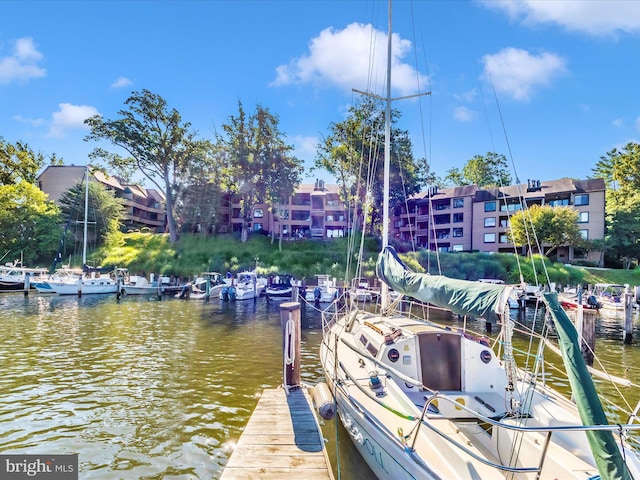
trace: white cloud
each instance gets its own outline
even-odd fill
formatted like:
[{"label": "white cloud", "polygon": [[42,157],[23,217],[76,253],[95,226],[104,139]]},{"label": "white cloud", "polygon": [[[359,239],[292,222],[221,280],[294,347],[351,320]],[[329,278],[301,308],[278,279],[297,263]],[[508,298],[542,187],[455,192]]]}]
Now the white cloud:
[{"label": "white cloud", "polygon": [[617,118],[613,120],[612,125],[617,128],[625,126],[624,125],[624,119],[622,118]]},{"label": "white cloud", "polygon": [[455,108],[454,113],[454,117],[457,121],[464,122],[469,122],[475,120],[477,117],[477,112],[474,111],[464,106],[460,106]]},{"label": "white cloud", "polygon": [[36,64],[44,57],[36,48],[32,38],[28,37],[17,39],[14,44],[13,51],[9,56],[0,57],[0,84],[8,84],[14,81],[19,82],[24,82],[30,79],[44,77],[47,71]]},{"label": "white cloud", "polygon": [[304,160],[313,160],[315,157],[317,149],[316,148],[320,141],[317,137],[313,136],[293,136],[292,139],[292,143],[294,146],[294,155],[298,158]]},{"label": "white cloud", "polygon": [[59,138],[63,137],[66,131],[74,129],[84,129],[89,128],[84,124],[84,120],[92,116],[99,114],[98,110],[94,106],[78,105],[73,105],[69,103],[59,103],[60,109],[52,114],[52,123],[47,136],[52,137]]},{"label": "white cloud", "polygon": [[35,127],[43,125],[45,122],[45,120],[41,118],[32,119],[30,118],[23,117],[20,115],[16,115],[12,118],[16,121],[20,123],[25,123]]},{"label": "white cloud", "polygon": [[532,55],[528,51],[509,47],[495,54],[485,55],[483,59],[485,80],[490,81],[497,91],[503,93],[517,100],[528,100],[537,87],[548,86],[553,79],[566,73],[566,61],[561,57],[551,53],[543,52],[538,55]]},{"label": "white cloud", "polygon": [[589,1],[569,0],[542,1],[536,0],[481,0],[482,4],[491,9],[505,11],[512,20],[520,20],[525,24],[531,25],[547,23],[552,23],[573,31],[585,32],[594,35],[608,35],[623,32],[635,34],[640,33],[640,2],[624,0],[593,0]]},{"label": "white cloud", "polygon": [[[311,40],[308,53],[296,58],[286,65],[281,65],[276,68],[277,77],[271,85],[278,86],[292,84],[311,84],[323,86],[335,86],[347,90],[354,88],[362,90],[380,91],[386,83],[387,47],[387,34],[368,25],[353,23],[341,30],[327,28]],[[402,60],[411,52],[411,42],[394,33],[392,45],[392,83],[393,89],[403,95],[418,93],[418,80],[421,88],[427,85],[426,77],[418,74],[414,68]]]},{"label": "white cloud", "polygon": [[114,82],[111,85],[112,88],[122,88],[131,85],[133,82],[129,79],[126,77],[121,76]]}]

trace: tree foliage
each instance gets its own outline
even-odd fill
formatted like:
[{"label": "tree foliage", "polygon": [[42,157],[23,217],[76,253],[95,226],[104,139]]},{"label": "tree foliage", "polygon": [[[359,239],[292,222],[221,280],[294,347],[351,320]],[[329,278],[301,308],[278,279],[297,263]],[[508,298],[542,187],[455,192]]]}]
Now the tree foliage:
[{"label": "tree foliage", "polygon": [[528,245],[540,245],[544,256],[548,256],[560,246],[567,245],[577,247],[585,247],[585,241],[580,233],[578,225],[578,213],[574,208],[566,206],[554,207],[547,205],[533,205],[524,210],[520,210],[511,216],[508,234],[515,244],[519,246]]},{"label": "tree foliage", "polygon": [[183,121],[177,109],[169,109],[167,102],[159,95],[146,90],[135,92],[124,102],[128,109],[118,111],[119,118],[107,121],[99,114],[84,121],[92,129],[86,140],[105,140],[122,149],[126,154],[113,153],[98,147],[90,154],[90,158],[103,160],[127,179],[134,172],[141,173],[165,195],[170,242],[176,242],[178,235],[174,207],[176,180],[185,170],[199,146],[195,139],[195,133],[190,130],[191,124]]},{"label": "tree foliage", "polygon": [[505,156],[493,152],[489,152],[484,156],[480,155],[476,155],[465,164],[461,171],[456,168],[451,168],[445,177],[445,183],[452,186],[473,185],[477,185],[481,188],[486,188],[506,186],[511,185],[512,179]]},{"label": "tree foliage", "polygon": [[[17,184],[22,180],[34,184],[36,183],[36,179],[39,172],[45,164],[46,160],[44,155],[40,153],[35,153],[26,143],[18,142],[11,144],[0,137],[0,185],[12,185]],[[50,165],[60,165],[62,161],[54,155],[50,156]]]},{"label": "tree foliage", "polygon": [[[96,246],[114,240],[109,237],[113,235],[118,236],[118,226],[122,223],[125,213],[122,199],[116,198],[112,191],[107,190],[101,183],[90,181],[89,187],[87,221],[88,243]],[[59,201],[63,217],[67,223],[65,236],[68,246],[73,245],[77,252],[83,242],[83,238],[85,211],[85,192],[86,186],[84,182],[80,182],[63,193]]]},{"label": "tree foliage", "polygon": [[596,177],[603,178],[607,187],[606,194],[606,220],[607,230],[603,247],[607,255],[622,263],[623,267],[629,268],[633,261],[640,259],[640,145],[633,143],[629,143],[619,150],[615,148],[603,155],[592,170]]},{"label": "tree foliage", "polygon": [[[347,118],[341,122],[334,122],[329,125],[329,134],[318,147],[318,151],[315,163],[316,168],[324,169],[333,175],[339,183],[342,197],[351,212],[364,201],[363,192],[367,192],[371,198],[370,212],[372,219],[371,224],[379,226],[382,217],[383,191],[384,180],[383,175],[385,124],[385,110],[383,102],[372,97],[364,97],[349,108]],[[391,117],[390,178],[390,202],[400,202],[418,192],[424,186],[433,180],[425,159],[416,160],[413,155],[413,147],[408,132],[395,127],[400,116],[398,110],[392,108]]]},{"label": "tree foliage", "polygon": [[208,141],[204,141],[199,144],[199,148],[195,151],[191,161],[181,177],[181,186],[177,196],[176,209],[183,231],[200,233],[204,236],[218,232],[222,225],[223,221],[221,209],[223,198],[222,194],[226,192],[227,176],[227,163],[224,150]]},{"label": "tree foliage", "polygon": [[60,219],[60,209],[52,202],[47,200],[46,194],[34,185],[26,180],[19,180],[16,184],[0,185],[0,256],[7,254],[11,261],[22,258],[24,264],[32,266],[39,262],[49,262],[54,256],[60,235],[59,223]]},{"label": "tree foliage", "polygon": [[229,163],[226,176],[226,188],[240,199],[241,215],[243,219],[242,242],[246,242],[248,235],[248,227],[252,219],[252,207],[257,203],[269,203],[274,210],[277,204],[282,202],[292,194],[300,183],[303,170],[303,162],[292,155],[293,147],[285,143],[284,135],[279,129],[279,118],[267,108],[257,105],[255,112],[248,116],[239,100],[238,102],[238,115],[229,117],[228,122],[223,125],[224,135],[218,136],[218,143]]}]

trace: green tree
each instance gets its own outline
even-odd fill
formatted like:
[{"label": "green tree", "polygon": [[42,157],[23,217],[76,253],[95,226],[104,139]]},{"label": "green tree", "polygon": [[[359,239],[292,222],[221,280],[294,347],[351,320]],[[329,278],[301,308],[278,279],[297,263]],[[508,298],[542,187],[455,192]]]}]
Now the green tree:
[{"label": "green tree", "polygon": [[619,151],[617,147],[603,155],[592,170],[596,177],[604,179],[607,188],[606,193],[606,233],[603,247],[607,254],[623,264],[623,268],[629,268],[633,261],[640,258],[640,193],[640,145],[633,143],[629,143]]},{"label": "green tree", "polygon": [[257,105],[255,113],[247,117],[242,103],[238,100],[238,115],[229,117],[229,122],[223,125],[225,136],[218,136],[218,142],[226,151],[226,156],[229,161],[229,167],[227,171],[228,187],[230,191],[239,197],[243,222],[241,239],[244,244],[248,238],[249,225],[252,219],[252,207],[258,203],[269,203],[274,210],[275,205],[293,193],[300,182],[303,169],[302,162],[291,154],[293,147],[285,143],[283,134],[279,129],[279,118],[267,108]]},{"label": "green tree", "polygon": [[[383,174],[385,126],[385,103],[373,97],[364,97],[349,108],[348,116],[344,121],[329,124],[330,133],[319,146],[315,164],[317,168],[325,169],[338,179],[343,200],[348,205],[350,213],[364,201],[363,192],[371,194],[370,212],[372,220],[370,225],[379,227],[382,216],[381,207],[383,203]],[[401,113],[393,108],[391,112],[390,181],[390,203],[400,202],[418,192],[421,188],[434,180],[429,171],[426,159],[414,159],[412,144],[408,132],[395,127]]]},{"label": "green tree", "polygon": [[52,202],[47,200],[46,194],[33,184],[25,180],[19,180],[16,184],[0,185],[0,249],[1,255],[8,253],[12,259],[22,258],[25,265],[34,265],[38,262],[48,262],[54,257],[60,236],[59,222],[61,217],[59,208]]},{"label": "green tree", "polygon": [[560,246],[585,247],[585,241],[580,233],[578,225],[578,213],[574,208],[565,206],[557,207],[546,205],[533,205],[526,209],[517,211],[510,219],[510,226],[507,233],[517,246],[530,245],[538,245],[544,256],[548,256]]},{"label": "green tree", "polygon": [[[87,242],[97,246],[106,242],[113,241],[109,239],[110,235],[116,235],[125,215],[123,200],[115,197],[114,193],[106,189],[101,183],[90,181],[89,187],[87,221],[89,222],[87,226],[88,237]],[[63,217],[69,222],[82,227],[70,229],[66,240],[73,240],[76,245],[83,243],[83,238],[85,211],[85,193],[86,185],[81,181],[63,193],[59,201]]]},{"label": "green tree", "polygon": [[183,230],[201,234],[206,237],[209,233],[218,232],[222,226],[222,216],[221,211],[223,195],[226,191],[227,179],[227,164],[225,152],[219,145],[215,145],[208,141],[201,142],[184,174],[184,179],[179,183],[185,186],[180,189],[177,196],[176,211],[181,221]]},{"label": "green tree", "polygon": [[477,185],[481,188],[509,186],[512,181],[507,162],[505,156],[492,152],[488,152],[485,156],[477,155],[472,158],[463,166],[462,171],[456,168],[451,168],[445,177],[445,183],[452,186],[473,185]]},{"label": "green tree", "polygon": [[99,114],[84,121],[92,129],[86,140],[106,140],[125,151],[127,156],[109,152],[101,148],[97,148],[90,154],[90,158],[103,160],[125,178],[129,178],[133,172],[141,173],[165,195],[170,242],[175,242],[178,238],[174,204],[176,188],[176,180],[185,170],[198,147],[195,137],[195,133],[190,131],[190,122],[183,123],[180,115],[177,110],[168,108],[167,102],[160,96],[147,90],[135,92],[124,102],[129,110],[120,110],[117,114],[121,117],[114,120],[105,120]]},{"label": "green tree", "polygon": [[[35,184],[37,176],[39,172],[45,164],[46,160],[45,156],[40,153],[35,153],[26,143],[18,142],[11,144],[0,137],[0,185],[9,185],[16,184],[23,180],[30,183]],[[51,165],[59,165],[63,162],[54,155],[49,158]]]}]

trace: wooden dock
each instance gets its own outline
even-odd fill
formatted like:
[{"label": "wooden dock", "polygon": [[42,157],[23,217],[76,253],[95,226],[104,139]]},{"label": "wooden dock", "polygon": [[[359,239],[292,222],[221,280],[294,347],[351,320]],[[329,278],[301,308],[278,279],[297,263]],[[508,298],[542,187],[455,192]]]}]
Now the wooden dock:
[{"label": "wooden dock", "polygon": [[264,390],[261,397],[219,480],[278,480],[290,478],[309,480],[334,480],[324,445],[323,439],[310,396],[306,388],[298,388],[287,395],[283,388]]}]

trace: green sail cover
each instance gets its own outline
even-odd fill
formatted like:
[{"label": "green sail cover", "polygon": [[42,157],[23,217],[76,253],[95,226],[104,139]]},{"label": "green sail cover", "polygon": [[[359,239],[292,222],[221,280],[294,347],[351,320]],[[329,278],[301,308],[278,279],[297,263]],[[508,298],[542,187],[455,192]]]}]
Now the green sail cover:
[{"label": "green sail cover", "polygon": [[436,306],[449,309],[455,313],[480,318],[495,323],[506,310],[508,298],[511,292],[511,287],[471,281],[451,279],[443,276],[418,273],[413,272],[400,260],[392,247],[387,247],[379,255],[376,267],[377,276],[396,292]]},{"label": "green sail cover", "polygon": [[[564,364],[568,375],[574,399],[582,421],[584,425],[608,425],[607,419],[593,382],[582,355],[576,329],[560,305],[555,292],[550,292],[543,295],[544,301],[548,308],[554,323],[557,333]],[[632,480],[614,437],[613,432],[592,430],[586,433],[601,479],[606,480]]]}]

